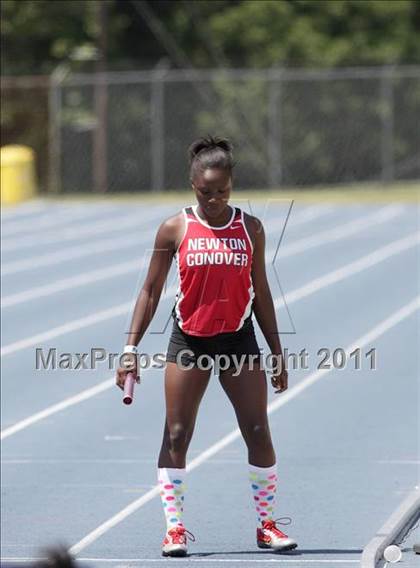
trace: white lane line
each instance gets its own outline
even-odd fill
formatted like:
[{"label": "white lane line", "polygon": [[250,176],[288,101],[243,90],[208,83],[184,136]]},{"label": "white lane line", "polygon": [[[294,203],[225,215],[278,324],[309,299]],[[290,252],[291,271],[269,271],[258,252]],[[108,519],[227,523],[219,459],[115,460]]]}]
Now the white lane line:
[{"label": "white lane line", "polygon": [[[47,296],[67,290],[109,279],[133,272],[145,266],[146,260],[145,256],[138,264],[135,259],[122,263],[111,265],[104,268],[61,279],[46,285],[36,287],[4,297],[1,301],[1,308],[8,308],[28,301]],[[375,225],[385,222],[403,212],[403,207],[392,206],[383,208],[376,212],[331,230],[324,231],[303,239],[299,239],[295,242],[280,248],[278,256],[284,257],[301,253],[318,246],[347,237]],[[272,258],[277,250],[274,249],[267,251],[268,258]],[[145,241],[151,233],[151,231],[144,236]]]},{"label": "white lane line", "polygon": [[96,254],[101,254],[108,252],[130,247],[131,248],[137,247],[142,240],[138,238],[138,235],[134,235],[97,240],[90,244],[86,244],[69,247],[51,253],[47,253],[37,256],[9,262],[5,263],[1,268],[1,277],[31,269],[49,266],[76,259],[85,257]]},{"label": "white lane line", "polygon": [[[92,531],[70,548],[69,553],[77,555],[83,550],[159,494],[160,486],[155,487],[132,502]],[[361,336],[345,349],[347,357],[356,348],[363,348],[378,338],[420,309],[420,294],[410,302],[380,322],[365,334]],[[330,368],[318,370],[309,374],[306,378],[301,380],[298,384],[290,388],[276,400],[268,405],[268,414],[273,413],[293,399],[299,394],[328,374],[334,369]],[[240,437],[240,429],[236,428],[228,434],[209,447],[190,462],[186,468],[188,472],[193,470]]]},{"label": "white lane line", "polygon": [[[280,563],[295,564],[299,563],[314,564],[340,564],[359,563],[359,560],[353,559],[304,559],[290,558],[290,555],[285,555],[287,558],[254,559],[254,558],[245,559],[219,558],[221,559],[199,558],[184,558],[172,559],[169,561],[171,564],[173,560],[177,560],[178,562],[195,563],[245,563],[249,564],[258,563]],[[145,558],[140,558],[138,559],[119,559],[120,562],[138,562],[143,565],[148,562],[158,563],[161,562],[169,562],[168,559],[162,558],[151,559]],[[94,562],[105,563],[114,562],[114,559],[88,558],[80,558],[80,561],[85,562]]]},{"label": "white lane line", "polygon": [[[280,257],[286,257],[305,252],[315,247],[344,238],[376,224],[385,222],[401,213],[401,207],[385,207],[378,212],[347,224],[303,238],[286,245],[282,245],[280,249],[273,248],[266,251],[266,264]],[[357,261],[312,281],[306,285],[288,294],[284,298],[279,297],[274,300],[276,309],[284,303],[289,304],[316,291],[318,286],[323,287],[347,277],[347,271],[343,269],[360,271],[373,261],[370,254]],[[410,247],[417,242],[415,234],[395,242],[396,252]],[[371,254],[380,253],[386,257],[389,253],[394,254],[394,246],[388,250],[386,246]],[[178,283],[164,291],[166,297],[175,294],[178,287]],[[356,263],[361,262],[361,267]]]},{"label": "white lane line", "polygon": [[[306,208],[294,214],[294,207],[292,210],[286,231],[293,228],[312,221],[323,216],[328,215],[335,211],[336,207],[333,206],[317,205],[305,207]],[[265,230],[269,233],[279,229],[279,219],[270,217],[262,220]]]},{"label": "white lane line", "polygon": [[99,311],[82,318],[77,319],[56,327],[49,330],[21,340],[17,341],[1,348],[1,355],[2,357],[42,343],[52,339],[87,327],[128,313],[133,306],[133,302],[127,302],[108,309]]},{"label": "white lane line", "polygon": [[[414,246],[420,242],[420,231],[398,240],[372,252],[359,259],[322,276],[314,279],[308,283],[284,295],[274,299],[274,306],[277,311],[282,305],[288,306],[296,301],[309,296],[319,290],[327,287],[354,274],[362,271]],[[172,298],[177,289],[177,284],[167,289],[162,299],[166,300]],[[272,252],[268,250],[268,255]]]},{"label": "white lane line", "polygon": [[[140,208],[137,212],[122,216],[118,216],[92,223],[86,223],[76,228],[70,227],[58,230],[39,236],[26,236],[18,238],[5,239],[2,244],[2,252],[11,251],[42,245],[53,244],[69,241],[76,241],[99,234],[106,233],[114,233],[134,227],[140,231],[142,228],[142,223],[145,217]],[[147,215],[147,222],[150,222],[158,218],[162,217],[162,208],[157,208],[152,211],[149,209]]]},{"label": "white lane line", "polygon": [[405,465],[416,465],[420,464],[420,460],[404,460],[400,459],[398,460],[376,460],[375,463],[386,464]]},{"label": "white lane line", "polygon": [[383,208],[376,212],[369,214],[354,221],[354,220],[333,228],[325,230],[310,236],[299,239],[289,244],[285,244],[281,245],[276,256],[278,258],[288,257],[301,252],[305,252],[313,248],[342,239],[363,231],[368,228],[384,223],[400,215],[405,209],[401,206],[390,206]]},{"label": "white lane line", "polygon": [[286,294],[284,298],[276,298],[274,302],[275,308],[278,309],[284,302],[287,306],[294,302],[310,295],[333,284],[373,266],[420,243],[420,232],[416,232],[408,236],[393,242],[370,253],[321,277],[317,278],[295,290]]},{"label": "white lane line", "polygon": [[[376,340],[388,331],[415,313],[420,307],[420,295],[382,321],[368,332],[357,339],[344,350],[347,357],[358,347],[362,348],[368,345],[372,342]],[[314,372],[294,387],[285,392],[283,396],[269,405],[269,413],[273,412],[295,397],[309,386],[317,381],[328,373],[331,369],[322,369]]]},{"label": "white lane line", "polygon": [[[100,459],[28,459],[24,458],[18,459],[19,458],[11,459],[2,459],[1,462],[4,465],[24,465],[29,464],[31,465],[36,464],[43,465],[47,464],[51,465],[62,464],[123,464],[150,463],[154,463],[156,460],[154,455],[154,458],[132,459],[106,459],[108,458]],[[243,460],[237,460],[237,463],[243,463]],[[141,440],[140,436],[134,438],[137,440]]]},{"label": "white lane line", "polygon": [[290,228],[297,226],[299,226],[303,223],[309,222],[313,220],[317,219],[323,216],[328,215],[336,211],[337,207],[330,205],[316,205],[312,206],[307,206],[304,210],[299,212],[295,215],[293,215],[293,210],[289,220]]},{"label": "white lane line", "polygon": [[[49,266],[58,264],[62,262],[85,257],[98,253],[110,252],[124,248],[133,248],[138,247],[139,242],[135,235],[99,240],[89,244],[67,247],[60,250],[31,257],[8,262],[2,265],[1,274],[2,278],[8,275],[44,266]],[[291,217],[289,228],[288,230],[301,225],[321,216],[331,213],[335,208],[329,207],[313,206],[315,207],[308,207],[304,210]],[[267,231],[268,235],[278,228],[278,220],[274,219],[271,224],[272,225]]]},{"label": "white lane line", "polygon": [[87,272],[74,276],[58,280],[50,284],[40,286],[4,297],[1,301],[1,305],[2,309],[14,306],[32,300],[47,296],[49,297],[54,294],[79,287],[95,283],[120,276],[126,274],[139,271],[149,259],[141,259],[135,258],[128,261],[108,266],[100,269]]},{"label": "white lane line", "polygon": [[[3,226],[7,226],[7,222],[10,218],[10,220],[21,217],[23,215],[25,215],[39,212],[41,210],[46,210],[46,206],[45,202],[41,201],[36,201],[29,203],[23,204],[7,209],[4,206],[1,215],[1,221]],[[3,224],[4,220],[6,223]]]},{"label": "white lane line", "polygon": [[2,237],[10,237],[14,235],[25,233],[33,231],[39,232],[41,229],[53,227],[59,225],[70,224],[96,215],[105,211],[112,213],[110,206],[103,206],[99,207],[73,207],[61,208],[57,211],[52,210],[34,219],[26,221],[18,221],[8,224],[2,231]]},{"label": "white lane line", "polygon": [[19,431],[24,429],[54,414],[79,403],[105,391],[115,385],[115,380],[113,378],[102,382],[95,386],[84,390],[75,395],[49,407],[37,413],[32,415],[10,427],[2,430],[0,438],[2,440],[14,434]]},{"label": "white lane line", "polygon": [[[374,265],[417,244],[420,238],[420,232],[385,246],[362,258],[311,282],[286,295],[285,299],[288,305],[312,294],[317,291]],[[128,313],[132,308],[133,302],[128,302],[103,311],[97,312],[88,316],[52,329],[48,331],[8,345],[2,348],[0,355],[4,356],[41,343],[70,332],[75,331],[111,318]],[[95,395],[91,388],[80,393],[31,416],[1,431],[0,441],[29,426],[67,407],[75,404],[74,399],[81,395],[81,401]],[[283,304],[284,299],[280,297],[274,300],[276,310]],[[102,383],[107,388],[113,387],[113,378]]]},{"label": "white lane line", "polygon": [[[324,288],[371,267],[393,256],[411,248],[420,242],[420,231],[381,247],[355,261],[354,261],[313,280],[299,288],[286,294],[284,298],[281,296],[274,299],[275,310],[286,302],[287,306]],[[3,357],[63,335],[127,313],[132,308],[133,302],[127,302],[108,309],[96,312],[86,317],[75,320],[49,330],[12,343],[1,348],[0,352]],[[167,294],[162,300],[170,299]]]},{"label": "white lane line", "polygon": [[[251,558],[247,559],[243,559],[222,558],[218,559],[202,558],[172,558],[169,560],[166,558],[113,558],[81,557],[77,560],[84,563],[94,562],[97,563],[124,563],[128,564],[139,563],[143,566],[148,562],[159,563],[203,563],[245,563],[249,564],[258,563],[291,563],[324,564],[340,564],[359,563],[359,560],[353,559],[319,559],[291,558],[290,555],[285,554],[285,558],[270,558],[265,560]],[[1,562],[18,563],[25,563],[45,561],[45,558],[39,557],[35,558],[25,557],[2,557]],[[124,568],[122,565],[118,568]],[[252,555],[253,551],[248,554]]]},{"label": "white lane line", "polygon": [[[47,459],[28,459],[24,458],[6,459],[1,460],[2,465],[43,465],[47,464],[51,465],[66,464],[136,464],[152,464],[156,463],[156,456],[148,458],[130,459]],[[211,460],[211,463],[224,464],[236,464],[241,467],[243,467],[243,459],[217,459]],[[136,437],[121,437],[120,441],[133,440],[138,441],[142,439],[139,435]]]}]

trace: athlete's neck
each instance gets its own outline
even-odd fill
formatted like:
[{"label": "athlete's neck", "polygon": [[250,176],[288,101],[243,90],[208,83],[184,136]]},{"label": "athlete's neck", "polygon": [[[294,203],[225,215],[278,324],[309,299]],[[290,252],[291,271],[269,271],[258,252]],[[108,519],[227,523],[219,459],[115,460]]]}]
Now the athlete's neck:
[{"label": "athlete's neck", "polygon": [[232,210],[231,206],[227,205],[223,210],[221,214],[217,216],[210,216],[205,213],[199,204],[198,204],[196,208],[196,212],[199,217],[206,223],[211,226],[216,227],[222,227],[228,223],[231,218],[232,214]]}]

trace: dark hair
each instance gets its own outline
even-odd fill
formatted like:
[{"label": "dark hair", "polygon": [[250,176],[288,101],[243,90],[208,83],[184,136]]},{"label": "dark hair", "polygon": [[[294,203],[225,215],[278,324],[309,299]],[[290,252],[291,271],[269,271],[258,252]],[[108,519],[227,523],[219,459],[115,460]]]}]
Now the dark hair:
[{"label": "dark hair", "polygon": [[233,147],[231,143],[228,139],[208,135],[193,142],[188,149],[190,161],[190,172],[191,178],[198,171],[202,171],[206,169],[216,168],[226,170],[231,173],[234,166],[234,162],[232,152]]}]

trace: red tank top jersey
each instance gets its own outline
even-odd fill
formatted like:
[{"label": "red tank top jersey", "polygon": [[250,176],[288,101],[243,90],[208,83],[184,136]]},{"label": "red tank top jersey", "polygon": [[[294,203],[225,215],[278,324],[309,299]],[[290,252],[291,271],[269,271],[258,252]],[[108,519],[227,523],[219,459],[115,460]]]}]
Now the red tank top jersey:
[{"label": "red tank top jersey", "polygon": [[203,221],[197,214],[197,206],[183,208],[185,224],[185,232],[176,254],[179,282],[174,311],[178,324],[183,331],[189,335],[205,337],[239,330],[251,312],[254,295],[251,276],[253,246],[244,222],[243,212],[238,208],[232,208],[232,214],[228,223],[221,227],[212,227]]}]

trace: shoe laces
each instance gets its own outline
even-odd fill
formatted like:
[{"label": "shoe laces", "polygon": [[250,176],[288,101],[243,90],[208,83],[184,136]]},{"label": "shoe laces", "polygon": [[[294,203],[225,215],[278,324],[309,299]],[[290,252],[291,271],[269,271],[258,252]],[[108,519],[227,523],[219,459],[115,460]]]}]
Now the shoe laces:
[{"label": "shoe laces", "polygon": [[279,537],[287,537],[287,535],[277,528],[276,524],[286,525],[290,525],[292,521],[290,517],[283,517],[273,520],[271,520],[263,521],[263,528],[266,530],[271,531]]},{"label": "shoe laces", "polygon": [[187,539],[195,543],[195,536],[183,526],[179,525],[168,531],[168,535],[171,537],[173,544],[185,544]]}]

